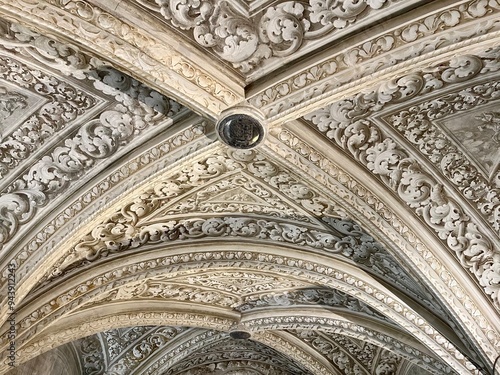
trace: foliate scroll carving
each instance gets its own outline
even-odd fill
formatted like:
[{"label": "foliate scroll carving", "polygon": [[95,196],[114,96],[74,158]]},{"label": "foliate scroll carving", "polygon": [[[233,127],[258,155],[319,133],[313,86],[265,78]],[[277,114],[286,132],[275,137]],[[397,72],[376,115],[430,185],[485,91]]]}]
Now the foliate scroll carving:
[{"label": "foliate scroll carving", "polygon": [[383,351],[379,362],[375,370],[375,375],[396,375],[397,373],[398,367],[401,360],[398,356],[393,353],[389,351]]},{"label": "foliate scroll carving", "polygon": [[79,79],[83,79],[86,77],[85,72],[90,70],[98,66],[106,65],[105,63],[80,51],[77,47],[60,42],[51,37],[45,36],[31,30],[21,25],[0,19],[0,45],[7,50],[28,57],[33,58],[40,62],[44,65],[61,72],[67,75],[71,75]]},{"label": "foliate scroll carving", "polygon": [[[28,360],[46,351],[65,343],[77,340],[83,337],[90,337],[95,344],[94,339],[100,340],[98,336],[87,336],[90,334],[96,334],[110,329],[110,327],[128,327],[140,325],[156,325],[160,322],[171,322],[172,326],[187,327],[202,327],[225,332],[230,328],[234,321],[228,319],[207,314],[163,312],[149,312],[119,313],[102,317],[98,317],[80,324],[74,325],[69,328],[60,330],[28,345],[18,349],[19,356]],[[100,351],[102,354],[107,352],[100,349],[96,349],[97,345],[92,344],[87,351],[94,357],[104,358],[94,353]],[[6,372],[8,368],[7,363],[0,363],[0,372]],[[100,359],[90,359],[89,362],[94,362],[103,363]],[[102,369],[97,372],[92,372],[92,375],[102,375]],[[91,364],[92,368],[97,367]],[[106,368],[105,361],[103,367]]]},{"label": "foliate scroll carving", "polygon": [[[33,92],[43,97],[47,102],[35,113],[9,133],[0,134],[0,178],[4,177],[22,161],[27,159],[34,151],[39,149],[59,131],[66,128],[70,123],[96,106],[99,102],[88,93],[82,90],[45,73],[38,68],[30,67],[16,59],[5,56],[0,56],[0,78],[14,85]],[[12,97],[6,103],[0,95],[0,103],[3,103],[0,116],[11,115],[14,108],[24,109],[28,104],[25,96],[13,104]]]},{"label": "foliate scroll carving", "polygon": [[204,287],[223,291],[229,293],[235,293],[241,295],[263,293],[275,290],[277,286],[284,289],[304,289],[313,285],[303,281],[262,273],[240,272],[228,271],[226,272],[216,272],[200,273],[176,279],[179,282],[185,282],[192,285],[198,285]]},{"label": "foliate scroll carving", "polygon": [[97,226],[88,237],[73,248],[72,252],[62,259],[50,276],[54,278],[83,265],[114,253],[118,253],[143,246],[178,241],[228,237],[237,237],[258,240],[268,240],[295,246],[304,246],[345,257],[394,283],[407,292],[431,306],[434,311],[440,311],[439,307],[433,305],[424,291],[418,289],[415,283],[389,254],[372,238],[351,222],[335,219],[324,219],[330,224],[323,230],[281,221],[271,221],[264,218],[247,218],[223,216],[222,217],[173,220],[166,222],[140,226],[136,226],[122,222],[110,222]]},{"label": "foliate scroll carving", "polygon": [[[276,194],[264,184],[260,181],[247,175],[237,174],[215,183],[211,184],[207,187],[196,191],[193,195],[188,196],[174,205],[168,207],[155,213],[155,221],[162,217],[168,218],[169,215],[185,214],[188,212],[211,213],[221,212],[228,213],[232,212],[236,213],[257,214],[273,217],[279,217],[312,224],[315,222],[311,217],[300,210],[282,201],[281,197]],[[295,187],[298,189],[299,185]]]},{"label": "foliate scroll carving", "polygon": [[[359,370],[365,370],[360,374],[365,374],[369,367],[368,374],[372,374],[370,365],[376,365],[376,355],[383,349],[395,353],[398,358],[410,361],[425,369],[435,375],[450,374],[454,373],[452,369],[442,361],[428,355],[415,348],[381,332],[375,331],[363,326],[357,325],[347,321],[338,321],[330,318],[306,316],[276,316],[272,317],[251,319],[244,322],[246,326],[263,330],[285,330],[312,346],[320,352],[338,351],[341,346],[344,355],[339,355],[337,363],[345,368],[355,364],[351,359],[356,357]],[[364,343],[362,348],[357,344],[353,345],[353,340],[359,340]],[[345,354],[349,359],[345,362]]]},{"label": "foliate scroll carving", "polygon": [[[46,155],[33,165],[25,175],[10,185],[0,199],[0,247],[10,240],[18,230],[20,226],[30,221],[39,209],[65,190],[85,173],[103,163],[103,159],[109,158],[139,135],[149,128],[162,123],[182,110],[180,105],[150,89],[145,89],[150,95],[150,102],[146,96],[144,103],[137,100],[144,90],[127,90],[133,96],[125,95],[117,95],[117,104],[100,114],[99,118],[93,119],[82,125],[78,131],[56,147],[50,154]],[[116,71],[109,70],[104,73],[109,82],[137,82],[134,80]],[[137,83],[128,83],[132,88],[142,86]],[[156,109],[163,110],[157,113]]]},{"label": "foliate scroll carving", "polygon": [[[207,141],[201,139],[206,130],[207,124],[204,120],[192,126],[153,147],[146,152],[128,161],[107,177],[86,191],[65,210],[58,215],[32,237],[28,244],[21,248],[14,259],[19,268],[26,262],[33,261],[31,257],[35,254],[41,258],[46,250],[50,248],[52,241],[56,242],[54,234],[64,228],[70,231],[71,227],[69,223],[90,207],[100,206],[99,200],[118,186],[121,192],[135,185],[138,181],[142,181],[144,177],[150,175],[148,169],[153,164],[161,168],[205,145]],[[1,280],[2,284],[7,282],[8,270],[4,267]],[[18,278],[24,276],[23,269],[18,268],[17,274]],[[188,148],[184,147],[192,143]]]},{"label": "foliate scroll carving", "polygon": [[225,307],[232,307],[240,304],[240,297],[214,290],[198,288],[187,285],[180,285],[174,284],[164,277],[159,277],[140,281],[126,285],[116,290],[104,294],[100,296],[99,303],[112,300],[121,300],[160,299],[176,301],[184,301],[202,304],[213,305]]},{"label": "foliate scroll carving", "polygon": [[[379,197],[357,181],[352,175],[332,161],[324,154],[313,148],[306,142],[289,130],[283,128],[272,132],[280,141],[275,143],[270,143],[274,152],[293,163],[300,170],[306,174],[311,172],[311,165],[322,170],[331,180],[325,180],[325,184],[333,193],[341,196],[354,207],[361,208],[367,217],[375,217],[379,227],[393,242],[414,259],[415,266],[421,269],[429,280],[435,277],[432,269],[439,270],[439,279],[444,282],[443,289],[451,291],[443,296],[448,304],[458,311],[462,311],[461,320],[465,326],[471,327],[476,326],[477,330],[468,333],[463,337],[473,337],[484,347],[496,348],[499,341],[497,331],[480,311],[473,299],[458,286],[459,284],[453,275],[436,256],[419,238],[418,234],[403,221],[400,216],[386,206]],[[445,297],[450,293],[458,298],[458,300]],[[386,223],[390,223],[391,230],[387,231]],[[481,331],[484,336],[473,333]],[[361,207],[358,203],[358,200],[364,203]],[[472,314],[467,316],[466,311]],[[418,253],[418,257],[412,256]]]},{"label": "foliate scroll carving", "polygon": [[[500,171],[496,171],[490,179],[469,160],[463,149],[453,142],[437,124],[451,115],[474,111],[484,105],[493,104],[500,94],[500,82],[493,81],[475,85],[430,101],[426,101],[392,115],[388,119],[395,128],[440,170],[449,181],[459,188],[465,198],[469,200],[488,221],[496,231],[500,230]],[[464,137],[462,142],[465,150],[473,148],[478,143],[485,147],[489,146],[488,150],[482,150],[483,154],[487,153],[492,154],[490,148],[494,147],[496,126],[493,113],[477,115],[477,127],[490,127],[491,133],[488,142]],[[499,167],[492,165],[493,169]]]},{"label": "foliate scroll carving", "polygon": [[[148,244],[167,243],[173,241],[219,237],[237,237],[261,240],[268,240],[325,250],[331,253],[352,256],[355,261],[361,263],[369,262],[370,252],[382,252],[381,247],[369,236],[365,237],[355,230],[356,226],[349,222],[339,223],[339,230],[335,231],[332,226],[332,231],[321,230],[279,221],[270,221],[265,219],[222,216],[224,217],[183,219],[138,227],[125,223],[114,223],[110,222],[96,227],[88,237],[74,248],[71,254],[67,255],[53,273],[54,277],[69,269],[111,254],[121,252]],[[358,254],[355,249],[360,251]]]},{"label": "foliate scroll carving", "polygon": [[281,293],[276,292],[250,296],[244,299],[244,303],[235,309],[242,312],[261,307],[285,306],[300,305],[327,306],[347,309],[350,311],[366,315],[389,322],[391,322],[389,319],[361,301],[347,294],[334,289],[307,288],[305,289],[294,290]]},{"label": "foliate scroll carving", "polygon": [[[70,311],[74,311],[85,301],[123,283],[123,279],[134,277],[140,278],[146,271],[151,275],[165,274],[165,267],[182,267],[190,274],[199,269],[239,269],[244,262],[246,267],[287,275],[299,270],[302,277],[318,285],[335,284],[340,280],[339,289],[345,292],[351,292],[353,287],[357,288],[360,298],[365,301],[366,293],[370,302],[374,296],[378,301],[375,306],[404,326],[410,324],[412,332],[430,347],[438,351],[456,365],[455,355],[459,353],[440,334],[411,310],[384,293],[354,276],[311,261],[295,258],[260,253],[236,251],[215,251],[211,253],[202,252],[179,255],[163,256],[138,264],[133,264],[114,271],[101,274],[72,288],[38,309],[20,322],[18,327],[19,343],[24,343],[45,327]],[[232,323],[225,319],[224,324],[219,322],[217,326],[212,326],[212,317],[205,314],[195,318],[188,318],[178,323],[178,314],[163,313],[159,314],[141,314],[141,324],[157,324],[159,318],[161,322],[168,321],[176,321],[175,325],[208,327],[209,321],[212,328],[227,331]],[[253,320],[248,326],[253,329],[278,329],[299,327],[295,324],[304,324],[308,327],[311,322],[319,323],[318,327],[328,327],[322,318],[318,319],[305,317],[300,323],[292,317],[288,320],[259,320],[257,326]],[[33,344],[29,344],[26,350],[30,352],[46,346],[48,342],[52,345],[67,334],[63,332],[55,338],[46,339],[44,338]],[[83,335],[82,332],[95,331],[95,324],[93,320],[90,324],[80,324],[72,335]],[[114,326],[130,326],[130,313],[113,319]],[[2,336],[0,345],[5,345],[7,338]],[[111,324],[105,319],[101,319],[100,324]],[[102,327],[101,330],[109,329],[110,325]],[[283,324],[269,326],[271,324]]]},{"label": "foliate scroll carving", "polygon": [[361,344],[364,350],[358,350],[363,356],[364,361],[362,361],[336,342],[330,338],[331,335],[327,333],[322,334],[320,331],[306,330],[291,330],[290,332],[313,348],[319,352],[334,365],[341,374],[355,374],[370,375],[370,369],[373,364],[375,358],[376,348],[374,345],[366,343]]},{"label": "foliate scroll carving", "polygon": [[[287,357],[279,352],[259,342],[247,340],[237,340],[228,338],[225,340],[210,344],[201,349],[179,362],[163,373],[163,375],[180,374],[188,374],[192,371],[199,371],[200,367],[204,369],[225,369],[227,363],[245,363],[244,368],[253,369],[255,364],[258,370],[259,364],[264,364],[271,369],[283,369],[285,374],[310,374],[310,371],[295,363],[292,358]],[[238,367],[231,365],[232,369]]]},{"label": "foliate scroll carving", "polygon": [[[435,313],[448,320],[447,315],[431,294],[420,287],[376,241],[355,224],[347,220],[324,218],[324,229],[277,220],[270,220],[263,218],[246,218],[227,216],[208,218],[174,220],[141,226],[132,225],[122,221],[113,221],[97,226],[88,237],[75,246],[72,252],[59,262],[46,282],[100,258],[144,246],[162,243],[168,244],[174,241],[181,241],[220,238],[233,238],[237,237],[250,240],[269,240],[281,244],[287,244],[295,246],[303,246],[344,257],[398,286],[402,290],[412,297],[417,299]],[[149,206],[135,201],[136,209]],[[172,188],[167,193],[172,194]]]},{"label": "foliate scroll carving", "polygon": [[105,351],[98,337],[96,336],[89,336],[79,340],[75,344],[76,349],[79,353],[82,367],[83,371],[83,375],[101,375],[105,371],[106,367]]},{"label": "foliate scroll carving", "polygon": [[[212,155],[205,159],[196,161],[191,167],[186,167],[168,179],[160,180],[134,200],[130,202],[105,223],[99,225],[78,244],[55,266],[49,280],[102,257],[136,248],[148,244],[170,243],[174,241],[228,237],[238,237],[253,240],[270,240],[295,246],[306,246],[342,256],[390,281],[442,317],[447,316],[433,300],[432,296],[418,285],[379,244],[356,224],[348,220],[331,217],[339,212],[335,205],[302,183],[299,179],[267,160],[254,151],[227,151],[228,155]],[[297,217],[319,217],[312,225],[262,217],[247,218],[235,217],[220,213],[220,217],[172,220],[167,216],[186,206],[179,197],[198,186],[198,198],[187,201],[190,208],[197,202],[208,201],[212,195],[217,196],[227,188],[227,180],[202,188],[206,181],[227,173],[232,181],[239,180],[241,185],[261,191],[254,194],[268,194],[261,187],[263,181],[297,203],[305,212]],[[243,169],[260,183],[253,182],[246,176],[237,174],[233,179],[232,173]],[[174,206],[169,204],[170,200],[175,200]]]},{"label": "foliate scroll carving", "polygon": [[[444,186],[422,168],[414,158],[391,137],[385,135],[379,126],[366,117],[392,103],[400,103],[451,84],[465,81],[481,73],[487,73],[500,69],[499,50],[493,49],[480,56],[458,56],[427,73],[415,73],[389,81],[370,92],[361,93],[354,97],[337,102],[304,117],[312,123],[334,143],[348,152],[389,187],[420,216],[456,254],[462,265],[476,276],[486,293],[490,295],[496,306],[500,308],[500,265],[497,260],[498,254],[488,236],[467,214],[460,203],[451,197]],[[498,227],[498,220],[491,225]]]},{"label": "foliate scroll carving", "polygon": [[[342,86],[381,71],[396,68],[398,64],[426,54],[430,55],[441,49],[449,48],[454,45],[461,46],[465,43],[473,44],[474,38],[483,38],[489,33],[497,31],[499,27],[498,19],[484,19],[500,12],[500,3],[496,0],[481,4],[473,2],[460,4],[446,9],[440,9],[431,14],[380,35],[348,48],[328,59],[317,63],[267,88],[249,100],[253,105],[259,108],[269,117],[281,116],[285,113],[311,102],[316,98],[321,98]],[[358,68],[362,63],[363,69]]]},{"label": "foliate scroll carving", "polygon": [[162,327],[140,326],[127,329],[119,329],[102,332],[101,336],[105,338],[109,355],[109,362],[105,373],[108,375],[120,375],[124,373],[130,373],[143,363],[150,357],[167,346],[171,340],[187,330],[185,327]]},{"label": "foliate scroll carving", "polygon": [[[178,375],[204,375],[208,374],[223,375],[262,375],[266,374],[285,375],[291,374],[288,371],[265,363],[256,363],[252,361],[237,360],[233,360],[229,362],[221,362],[216,364],[200,365],[194,368],[178,373]],[[166,373],[161,375],[167,375]]]},{"label": "foliate scroll carving", "polygon": [[287,1],[268,7],[264,13],[250,19],[234,10],[229,3],[210,0],[194,1],[170,0],[156,0],[156,6],[152,0],[135,0],[159,13],[174,27],[183,30],[193,38],[196,43],[213,51],[222,59],[230,63],[244,73],[248,73],[262,65],[264,60],[273,57],[282,57],[289,56],[298,50],[309,41],[316,40],[338,30],[345,29],[365,17],[389,6],[398,1],[378,0],[355,0],[326,2],[317,0],[310,0],[307,4],[296,1]]},{"label": "foliate scroll carving", "polygon": [[[133,64],[131,69],[142,75],[144,81],[158,81],[175,90],[177,95],[187,101],[195,101],[195,105],[208,111],[213,114],[218,114],[227,107],[236,103],[243,99],[241,95],[226,84],[215,78],[203,68],[196,64],[181,53],[143,31],[131,22],[124,22],[121,16],[117,17],[94,5],[83,1],[47,0],[34,5],[27,5],[22,2],[12,4],[10,8],[27,18],[36,17],[43,23],[50,24],[50,28],[54,29],[62,35],[71,37],[83,44],[91,43],[93,50],[103,55],[114,56],[112,59],[125,66]],[[78,47],[62,47],[62,51],[68,53],[68,59],[63,58],[62,71],[66,67],[66,71],[71,71],[73,65],[85,67],[88,61],[84,59],[79,60],[81,56]],[[99,66],[108,65],[104,62],[92,63],[96,59],[91,59],[90,63]],[[48,54],[52,55],[52,50],[48,50]],[[196,85],[193,95],[193,89]]]}]

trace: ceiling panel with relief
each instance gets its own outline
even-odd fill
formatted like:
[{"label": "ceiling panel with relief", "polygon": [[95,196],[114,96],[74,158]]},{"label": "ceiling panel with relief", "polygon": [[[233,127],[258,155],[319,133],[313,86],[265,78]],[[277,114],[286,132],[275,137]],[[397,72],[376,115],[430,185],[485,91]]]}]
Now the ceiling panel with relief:
[{"label": "ceiling panel with relief", "polygon": [[[500,0],[319,0],[297,1],[267,0],[0,0],[0,374],[26,374],[37,370],[54,375],[334,374],[391,375],[491,374],[500,346],[500,115]],[[262,123],[262,142],[255,148],[239,150],[226,145],[216,122],[227,114],[253,116]],[[8,360],[11,327],[15,327],[15,370]],[[242,127],[226,131],[232,136],[254,134]]]},{"label": "ceiling panel with relief", "polygon": [[424,2],[417,0],[406,1],[394,0],[359,1],[321,1],[313,0],[308,2],[290,1],[218,1],[206,0],[193,2],[175,1],[133,0],[147,12],[150,12],[167,25],[182,34],[187,42],[198,48],[202,48],[216,59],[234,69],[245,77],[247,82],[251,82],[290,63],[297,61],[301,56],[340,41],[358,31],[376,25],[382,17],[389,17],[416,7]]}]

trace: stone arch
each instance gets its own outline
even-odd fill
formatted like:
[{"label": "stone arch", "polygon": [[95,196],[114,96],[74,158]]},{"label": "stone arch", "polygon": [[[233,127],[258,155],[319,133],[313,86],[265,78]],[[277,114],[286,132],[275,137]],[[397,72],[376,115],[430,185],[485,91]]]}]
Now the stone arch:
[{"label": "stone arch", "polygon": [[[202,251],[196,252],[191,244],[169,248],[158,246],[147,249],[122,259],[118,258],[95,267],[93,276],[89,278],[88,273],[83,273],[67,280],[51,290],[53,297],[48,300],[46,293],[42,294],[40,300],[31,302],[25,314],[22,308],[18,312],[21,326],[29,326],[33,324],[32,328],[18,334],[23,346],[33,347],[32,341],[44,341],[43,336],[53,340],[58,336],[51,332],[68,323],[75,324],[77,315],[91,311],[95,314],[103,312],[105,305],[115,313],[120,310],[120,306],[128,303],[133,304],[135,297],[105,301],[113,293],[113,288],[127,287],[127,281],[132,284],[143,283],[155,277],[155,267],[159,267],[158,273],[167,280],[172,277],[164,274],[170,268],[173,275],[192,274],[209,267],[211,271],[217,268],[239,270],[243,268],[262,270],[282,276],[292,275],[292,277],[307,282],[313,281],[318,285],[337,289],[356,298],[379,311],[398,324],[441,357],[447,358],[450,366],[461,368],[467,364],[454,358],[459,355],[456,348],[428,323],[414,310],[383,284],[355,266],[317,253],[300,250],[284,246],[280,247],[261,244],[257,253],[254,242],[247,244],[240,242],[238,250],[234,250],[235,244],[223,244],[217,243],[205,244]],[[242,315],[227,308],[205,306],[200,305],[200,313],[224,316],[225,326],[220,326],[227,330],[229,325],[236,323]],[[88,307],[83,303],[90,297],[85,295],[87,290],[96,295],[104,293],[104,302],[92,303]],[[84,325],[84,321],[94,321],[97,315],[87,315],[76,325]],[[162,302],[158,311],[167,311],[173,306],[171,300],[168,305]],[[198,308],[188,298],[186,302],[190,309]],[[67,311],[57,306],[65,302]],[[137,281],[127,280],[131,273]],[[30,349],[25,351],[21,353],[38,352]],[[179,303],[180,308],[185,308],[186,303]],[[49,348],[44,343],[40,348]],[[184,262],[188,266],[183,270]],[[43,315],[48,315],[44,322]],[[156,326],[162,322],[155,322]],[[105,329],[113,327],[101,327]]]}]

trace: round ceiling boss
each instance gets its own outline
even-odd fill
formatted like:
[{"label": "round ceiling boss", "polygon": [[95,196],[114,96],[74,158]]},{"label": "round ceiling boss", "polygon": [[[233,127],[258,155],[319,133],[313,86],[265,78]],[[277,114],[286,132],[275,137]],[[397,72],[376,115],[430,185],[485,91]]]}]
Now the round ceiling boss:
[{"label": "round ceiling boss", "polygon": [[265,130],[261,122],[247,114],[231,114],[224,117],[217,122],[217,133],[220,140],[227,145],[239,149],[249,149],[254,147],[261,143],[264,138]]}]

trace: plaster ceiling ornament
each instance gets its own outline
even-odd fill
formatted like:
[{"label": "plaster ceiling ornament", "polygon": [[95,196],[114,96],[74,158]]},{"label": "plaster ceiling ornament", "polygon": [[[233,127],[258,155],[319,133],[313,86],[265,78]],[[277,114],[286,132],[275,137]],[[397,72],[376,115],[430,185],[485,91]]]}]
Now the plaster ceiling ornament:
[{"label": "plaster ceiling ornament", "polygon": [[[498,255],[493,246],[493,239],[497,239],[500,222],[500,202],[498,198],[498,176],[493,177],[493,185],[476,171],[473,165],[468,168],[473,179],[453,179],[465,165],[456,159],[461,159],[468,164],[467,159],[457,148],[445,141],[434,143],[439,137],[436,133],[433,142],[420,148],[426,156],[431,156],[449,179],[436,179],[423,170],[405,149],[366,116],[376,110],[380,111],[390,101],[404,102],[419,94],[424,94],[449,83],[465,81],[481,73],[486,74],[498,71],[498,49],[487,50],[483,56],[463,56],[455,58],[436,72],[408,75],[394,80],[392,85],[383,85],[368,93],[361,93],[356,97],[339,102],[305,117],[338,146],[344,149],[393,190],[440,236],[457,255],[462,265],[471,271],[498,307],[498,268],[495,261]],[[453,112],[453,104],[449,107],[446,100],[460,98],[457,102],[458,110],[496,98],[494,84],[474,86],[475,95],[466,90],[432,103],[440,107],[448,108]],[[430,121],[424,121],[424,126],[417,130],[411,126],[399,127],[413,141],[429,128]],[[446,193],[451,182],[465,190],[464,196],[457,199]],[[477,215],[469,209],[470,203],[458,204],[468,198],[478,210],[485,215],[487,220],[476,219]],[[432,117],[437,115],[435,107],[426,106]],[[487,222],[494,229],[482,229]],[[446,112],[440,110],[437,116],[442,118]],[[443,148],[447,149],[447,157],[443,157]],[[363,112],[358,112],[352,108],[363,108]],[[418,121],[426,115],[418,114]]]},{"label": "plaster ceiling ornament", "polygon": [[[47,103],[42,106],[37,114],[28,118],[24,124],[10,134],[4,134],[0,172],[4,176],[22,160],[28,158],[34,150],[45,150],[25,173],[15,179],[8,179],[2,184],[4,191],[0,200],[2,222],[0,224],[0,241],[1,247],[12,238],[21,226],[34,217],[35,213],[48,203],[54,197],[69,188],[71,182],[79,179],[93,168],[103,164],[102,160],[111,157],[149,127],[168,124],[171,117],[183,112],[180,105],[113,69],[103,68],[89,72],[83,76],[83,86],[93,94],[99,91],[114,97],[115,106],[109,106],[110,99],[92,98],[90,93],[72,87],[71,83],[59,82],[58,79],[41,72],[38,67],[30,68],[7,55],[4,59],[2,77],[24,88],[33,90],[35,94],[48,96]],[[6,52],[12,49],[19,54],[13,46],[8,38]],[[20,29],[4,23],[6,29],[13,32]],[[56,143],[51,140],[56,134],[63,138]],[[32,34],[28,34],[28,40],[35,38]]]},{"label": "plaster ceiling ornament", "polygon": [[[15,313],[18,374],[44,368],[53,358],[66,373],[111,374],[292,373],[319,374],[488,374],[500,348],[499,253],[500,238],[498,89],[500,28],[498,0],[270,1],[83,0],[0,0],[0,203],[0,374],[7,373],[9,264],[16,267]],[[264,127],[217,126],[214,121],[243,108]]]},{"label": "plaster ceiling ornament", "polygon": [[[194,328],[142,326],[107,331],[77,341],[74,345],[80,356],[82,374],[134,374],[138,373],[157,374],[189,373],[201,368],[205,370],[229,367],[240,370],[247,368],[255,369],[267,362],[263,369],[281,371],[285,373],[310,373],[295,363],[293,357],[285,357],[272,349],[259,343],[246,340],[231,340],[226,333]],[[283,336],[290,340],[294,337],[300,338],[330,362],[341,373],[349,372],[355,362],[354,370],[361,374],[370,373],[391,374],[405,374],[409,367],[409,356],[402,357],[375,345],[342,335],[311,330],[291,331]],[[442,374],[451,371],[443,367],[434,370],[427,364],[430,373]],[[159,367],[157,357],[169,359]]]},{"label": "plaster ceiling ornament", "polygon": [[326,2],[311,0],[307,5],[297,1],[282,1],[266,8],[264,13],[249,18],[240,12],[228,2],[204,1],[189,2],[164,0],[135,0],[140,4],[162,15],[169,24],[184,31],[197,43],[203,47],[211,49],[223,60],[245,73],[261,66],[265,60],[274,57],[281,58],[289,56],[296,52],[309,42],[347,28],[381,9],[393,7],[398,9],[398,1],[379,0],[375,1],[364,1]]}]

